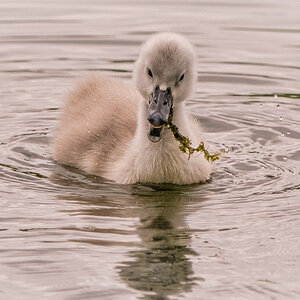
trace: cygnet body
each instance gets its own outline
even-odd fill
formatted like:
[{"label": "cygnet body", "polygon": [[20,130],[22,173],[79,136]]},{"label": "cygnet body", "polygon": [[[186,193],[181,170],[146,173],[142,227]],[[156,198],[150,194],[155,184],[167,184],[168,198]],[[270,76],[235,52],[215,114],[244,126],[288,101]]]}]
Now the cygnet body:
[{"label": "cygnet body", "polygon": [[206,181],[210,176],[212,169],[211,163],[205,160],[202,154],[194,154],[190,158],[179,149],[179,144],[166,124],[170,114],[173,113],[173,121],[179,129],[182,134],[190,138],[195,146],[204,141],[203,132],[200,125],[185,109],[185,101],[192,93],[196,78],[195,54],[192,46],[187,40],[178,34],[170,33],[161,33],[151,37],[143,46],[135,66],[134,75],[134,85],[130,82],[98,75],[93,75],[82,82],[69,94],[62,116],[61,120],[54,137],[54,158],[58,163],[74,166],[88,173],[94,174],[122,184],[131,184],[141,182],[159,183],[190,184]]}]

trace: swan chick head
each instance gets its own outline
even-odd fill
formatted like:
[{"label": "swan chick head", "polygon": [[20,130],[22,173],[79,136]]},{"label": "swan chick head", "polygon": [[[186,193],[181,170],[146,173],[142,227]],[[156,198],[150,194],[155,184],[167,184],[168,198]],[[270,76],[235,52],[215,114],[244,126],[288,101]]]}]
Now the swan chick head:
[{"label": "swan chick head", "polygon": [[138,59],[135,66],[134,75],[135,84],[148,105],[148,113],[147,118],[150,123],[150,132],[148,136],[152,142],[160,141],[160,133],[164,124],[166,123],[172,110],[179,103],[185,100],[192,92],[196,78],[195,53],[193,47],[185,38],[178,34],[172,33],[160,33],[153,36],[143,45]]},{"label": "swan chick head", "polygon": [[192,93],[194,84],[196,79],[196,65],[195,53],[192,45],[181,35],[173,33],[160,33],[154,35],[143,45],[138,59],[135,66],[134,75],[135,82],[138,89],[147,102],[151,96],[151,95],[157,86],[161,90],[170,90],[173,98],[174,105],[186,99]]}]

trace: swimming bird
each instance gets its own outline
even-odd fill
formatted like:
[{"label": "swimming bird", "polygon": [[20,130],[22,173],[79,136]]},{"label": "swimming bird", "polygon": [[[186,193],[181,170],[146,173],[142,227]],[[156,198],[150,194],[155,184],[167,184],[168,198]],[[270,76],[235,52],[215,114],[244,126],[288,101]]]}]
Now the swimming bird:
[{"label": "swimming bird", "polygon": [[141,182],[156,183],[189,184],[202,182],[209,179],[212,169],[211,163],[205,160],[202,154],[189,157],[179,149],[179,145],[166,124],[171,112],[173,116],[173,121],[179,129],[182,134],[190,138],[194,146],[205,140],[201,126],[185,108],[185,101],[191,94],[195,85],[197,73],[195,52],[193,46],[181,35],[174,33],[159,33],[151,37],[142,47],[134,68],[133,77],[133,83],[97,74],[90,76],[77,85],[69,94],[62,115],[61,120],[54,137],[53,148],[53,157],[59,163],[76,167],[88,173],[97,175],[122,184],[132,184]]}]

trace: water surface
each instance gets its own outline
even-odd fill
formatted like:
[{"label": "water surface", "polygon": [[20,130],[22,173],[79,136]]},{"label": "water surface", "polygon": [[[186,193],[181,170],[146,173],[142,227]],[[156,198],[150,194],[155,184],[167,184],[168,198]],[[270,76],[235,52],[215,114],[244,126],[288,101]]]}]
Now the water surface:
[{"label": "water surface", "polygon": [[[0,236],[0,299],[300,299],[300,206],[299,202],[300,116],[300,34],[299,1],[220,1],[58,1],[14,0],[0,3]],[[122,78],[130,78],[140,44],[154,32],[167,30],[182,33],[195,45],[199,61],[197,91],[187,104],[205,126],[212,149],[228,148],[230,152],[217,163],[211,181],[205,184],[188,186],[156,185],[118,185],[55,164],[51,158],[51,138],[66,93],[78,78],[95,71]]]}]

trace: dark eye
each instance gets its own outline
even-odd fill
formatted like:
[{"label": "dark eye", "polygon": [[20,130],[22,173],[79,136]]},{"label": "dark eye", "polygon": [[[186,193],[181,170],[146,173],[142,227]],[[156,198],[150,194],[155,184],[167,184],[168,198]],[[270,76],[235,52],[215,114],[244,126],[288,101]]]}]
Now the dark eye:
[{"label": "dark eye", "polygon": [[180,82],[184,79],[184,75],[186,74],[182,74],[178,81],[178,83]]},{"label": "dark eye", "polygon": [[147,71],[148,75],[152,78],[153,78],[153,76],[152,72],[150,68],[148,68]]}]

